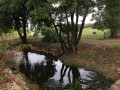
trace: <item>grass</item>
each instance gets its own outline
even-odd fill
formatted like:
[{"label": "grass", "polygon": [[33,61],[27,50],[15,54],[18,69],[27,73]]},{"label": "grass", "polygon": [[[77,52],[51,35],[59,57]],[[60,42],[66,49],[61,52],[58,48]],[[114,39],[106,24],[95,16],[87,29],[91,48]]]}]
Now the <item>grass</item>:
[{"label": "grass", "polygon": [[[100,30],[94,29],[85,29],[83,30],[82,39],[103,39],[104,37],[104,32]],[[46,46],[51,46],[60,47],[60,43],[55,43],[43,42],[39,41],[42,39],[39,37],[34,37],[34,38],[31,36],[28,37],[28,42],[31,44],[40,44]],[[109,33],[109,31],[107,30],[104,31],[107,33]],[[93,35],[93,32],[95,32],[97,33]],[[106,39],[108,37],[107,35]]]},{"label": "grass", "polygon": [[[92,29],[88,28],[90,29],[84,28],[82,35],[82,38],[85,39],[100,39],[104,38],[104,32],[100,30],[94,29]],[[13,31],[12,33],[9,33],[4,36],[6,37],[19,37],[19,36],[17,31]],[[28,37],[32,37],[31,32],[33,31],[27,31],[27,33]],[[106,29],[105,32],[108,33],[109,33],[109,30]],[[95,36],[94,34],[93,36],[93,32],[96,32]]]},{"label": "grass", "polygon": [[[3,37],[9,37],[7,38],[12,37],[19,38],[18,32],[16,31],[11,32],[6,34],[3,34]],[[31,31],[27,31],[28,38],[29,37],[31,36]]]},{"label": "grass", "polygon": [[34,41],[29,41],[30,44],[39,44],[44,46],[45,47],[50,47],[48,46],[53,47],[60,47],[60,43],[52,43],[46,42]]},{"label": "grass", "polygon": [[[97,72],[101,75],[107,77],[105,78],[109,78],[114,81],[118,79],[119,79],[119,75],[117,71],[116,71],[120,64],[120,61],[118,61],[119,59],[119,53],[116,52],[114,48],[112,49],[108,49],[104,50],[104,52],[102,53],[98,52],[97,48],[94,48],[94,51],[91,55],[90,51],[91,53],[91,50],[88,50],[88,52],[84,52],[83,50],[83,52],[87,54],[80,54],[74,55],[70,54],[64,55],[61,57],[64,63],[65,62],[72,62],[69,64],[74,64],[74,65],[86,68],[89,70],[92,70]],[[90,46],[89,47],[90,49]]]},{"label": "grass", "polygon": [[[82,35],[82,39],[103,39],[104,37],[104,32],[100,30],[94,29],[84,29]],[[109,30],[105,30],[106,33],[109,33]],[[93,34],[93,32],[96,32],[96,34]],[[108,38],[108,36],[105,37]]]},{"label": "grass", "polygon": [[120,45],[118,45],[116,46],[112,47],[115,49],[120,49]]}]

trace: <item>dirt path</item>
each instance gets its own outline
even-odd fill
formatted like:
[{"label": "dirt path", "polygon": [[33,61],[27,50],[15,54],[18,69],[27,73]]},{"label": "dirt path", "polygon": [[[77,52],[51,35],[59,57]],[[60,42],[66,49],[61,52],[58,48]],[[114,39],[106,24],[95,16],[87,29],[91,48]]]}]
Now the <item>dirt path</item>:
[{"label": "dirt path", "polygon": [[111,47],[120,45],[120,39],[112,39],[100,40],[95,39],[91,40],[82,40],[83,45],[84,44],[88,44],[95,45],[99,47],[103,46],[107,46]]}]

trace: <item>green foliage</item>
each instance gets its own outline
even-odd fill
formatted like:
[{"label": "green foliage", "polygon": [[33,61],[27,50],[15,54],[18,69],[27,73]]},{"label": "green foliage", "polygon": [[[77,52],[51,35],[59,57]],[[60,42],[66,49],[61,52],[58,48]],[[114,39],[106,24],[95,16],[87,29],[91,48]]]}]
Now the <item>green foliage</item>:
[{"label": "green foliage", "polygon": [[92,53],[88,53],[89,58],[91,55],[92,57]]},{"label": "green foliage", "polygon": [[86,90],[88,89],[83,89],[81,84],[74,84],[70,85],[69,89],[72,90]]},{"label": "green foliage", "polygon": [[12,27],[11,24],[12,26],[11,21],[11,16],[9,14],[10,10],[9,9],[9,1],[5,0],[1,0],[0,3],[0,36],[2,33],[6,33],[10,31],[8,30],[11,30]]},{"label": "green foliage", "polygon": [[28,16],[30,8],[29,8],[26,6],[27,0],[1,0],[0,5],[0,14],[1,12],[0,16],[0,20],[1,18],[0,23],[0,30],[6,33],[6,31],[10,31],[12,27],[13,28],[14,26],[15,30],[17,30],[21,39],[23,43],[27,43],[26,36],[27,38],[26,31],[28,25],[27,21],[28,23],[29,16]]},{"label": "green foliage", "polygon": [[[53,27],[53,25],[56,30],[57,28],[56,32],[61,42],[61,43],[65,43],[60,45],[62,45],[62,49],[69,48],[71,48],[71,45],[77,41],[76,44],[78,44],[80,40],[81,35],[84,24],[85,19],[88,14],[94,12],[95,1],[91,0],[38,0],[34,1],[32,0],[28,0],[28,4],[27,4],[30,8],[32,5],[32,10],[30,12],[31,21],[33,28],[37,29],[39,31],[41,29],[38,29],[41,26],[45,27],[46,26]],[[78,26],[79,26],[77,21],[79,16],[81,16],[83,20],[83,24],[81,26],[81,32],[79,29],[78,31]],[[48,38],[44,38],[44,41],[56,42],[56,40],[49,40],[49,39],[51,36],[48,31],[48,33],[47,37],[50,37]],[[73,20],[69,21],[68,19],[73,16],[73,19],[75,15],[77,17],[75,22],[72,25],[71,21],[75,21]],[[73,41],[71,38],[71,37],[75,37]],[[54,34],[50,32],[51,34],[55,35]],[[56,37],[51,37],[54,38],[56,39]],[[59,32],[61,33],[57,33],[57,31]],[[67,44],[65,44],[66,42],[67,40]],[[74,30],[73,31],[73,32],[70,31]],[[80,35],[79,32],[79,30],[80,31]],[[76,33],[78,35],[75,35]],[[84,15],[84,20],[83,18]],[[74,28],[75,30],[72,29]],[[75,34],[73,34],[74,32]],[[80,37],[77,37],[78,36]]]},{"label": "green foliage", "polygon": [[88,89],[83,89],[83,88],[80,82],[79,81],[75,84],[69,84],[64,87],[70,90],[86,90]]},{"label": "green foliage", "polygon": [[35,1],[31,0],[28,0],[26,6],[31,9],[30,10],[29,14],[30,18],[33,18],[29,21],[31,21],[31,26],[35,28],[39,28],[37,27],[45,25],[48,26],[52,25],[51,24],[51,20],[50,22],[49,17],[50,16],[49,13],[51,12],[51,8],[52,8],[50,4],[49,5],[50,2],[46,0],[33,0]]},{"label": "green foliage", "polygon": [[56,34],[55,30],[52,28],[43,28],[45,29],[41,31],[41,33],[43,36],[42,41],[47,42],[53,42],[54,43],[59,42],[58,36]]},{"label": "green foliage", "polygon": [[96,19],[97,23],[95,24],[97,24],[97,28],[104,29],[105,29],[107,25],[107,28],[109,28],[111,32],[111,36],[112,38],[115,34],[116,36],[117,31],[118,33],[120,29],[120,14],[119,16],[120,8],[120,0],[113,0],[115,1],[111,0],[97,0],[98,14],[97,12],[96,16],[94,16]]},{"label": "green foliage", "polygon": [[11,41],[6,40],[3,38],[1,38],[0,43],[0,51],[3,52],[7,52],[8,50],[8,49],[12,48],[12,45],[16,43],[13,41],[9,42]]},{"label": "green foliage", "polygon": [[106,0],[106,8],[105,9],[108,20],[109,26],[111,30],[120,30],[120,13],[119,15],[120,9],[120,0],[113,0],[115,1],[111,0]]},{"label": "green foliage", "polygon": [[104,31],[104,30],[108,28],[108,24],[106,23],[104,22],[106,21],[97,21],[99,22],[95,22],[93,28],[96,29]]},{"label": "green foliage", "polygon": [[69,28],[67,24],[63,24],[62,27],[62,33],[66,34],[66,36],[68,32],[71,32],[71,30],[69,30]]}]

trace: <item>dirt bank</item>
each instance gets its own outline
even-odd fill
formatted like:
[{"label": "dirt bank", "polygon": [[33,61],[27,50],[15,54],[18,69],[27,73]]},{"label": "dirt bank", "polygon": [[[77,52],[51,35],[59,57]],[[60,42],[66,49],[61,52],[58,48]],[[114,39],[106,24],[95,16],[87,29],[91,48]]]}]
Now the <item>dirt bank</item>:
[{"label": "dirt bank", "polygon": [[1,72],[2,74],[0,78],[1,78],[0,86],[0,90],[31,90],[32,87],[32,90],[39,90],[39,87],[34,83],[33,83],[26,78],[25,75],[24,75],[20,73],[14,73],[17,71],[12,71],[12,70],[8,68]]},{"label": "dirt bank", "polygon": [[115,81],[116,80],[120,78],[120,55],[119,57],[120,53],[120,49],[118,48],[112,48],[104,46],[99,46],[99,47],[95,45],[93,45],[83,44],[79,46],[79,50],[78,54],[74,55],[71,53],[67,53],[60,58],[64,61],[63,62],[75,65],[77,66],[86,68],[90,70],[96,71],[100,73],[106,77],[107,78],[109,78]]}]

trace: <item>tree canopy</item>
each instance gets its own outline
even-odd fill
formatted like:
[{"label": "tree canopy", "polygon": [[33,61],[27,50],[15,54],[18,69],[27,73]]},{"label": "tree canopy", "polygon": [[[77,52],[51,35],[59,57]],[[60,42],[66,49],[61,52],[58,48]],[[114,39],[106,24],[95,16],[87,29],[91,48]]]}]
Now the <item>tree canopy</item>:
[{"label": "tree canopy", "polygon": [[[119,29],[120,31],[120,0],[101,0],[99,1],[100,0],[97,1],[98,5],[97,8],[98,6],[98,12],[96,15],[97,20],[96,18],[97,24],[98,22],[102,23],[102,27],[105,26],[103,27],[108,27],[109,28],[111,32],[111,36],[109,37],[113,37],[116,36],[116,35],[118,31]],[[99,27],[101,27],[101,24],[99,24]]]},{"label": "tree canopy", "polygon": [[[61,46],[63,50],[66,49],[72,50],[75,53],[77,53],[77,48],[79,44],[79,43],[82,33],[83,30],[86,17],[89,13],[93,12],[95,5],[96,5],[94,0],[60,0],[51,0],[47,1],[47,0],[41,2],[36,0],[35,2],[30,0],[29,5],[31,5],[35,8],[30,12],[30,14],[32,17],[33,25],[34,23],[36,28],[36,26],[38,27],[42,24],[47,24],[53,26],[55,29],[61,43]],[[82,21],[80,29],[78,27],[78,23],[80,16],[82,17]],[[65,35],[67,39],[67,44],[61,36],[63,34],[67,34]],[[69,38],[72,37],[72,39]],[[68,29],[65,28],[67,27]]]},{"label": "tree canopy", "polygon": [[0,11],[1,13],[0,17],[1,21],[0,23],[1,29],[5,32],[7,29],[8,28],[14,27],[18,32],[19,35],[23,43],[27,43],[27,39],[26,30],[27,26],[28,22],[27,24],[29,17],[28,18],[29,12],[29,10],[26,6],[27,0],[1,0],[0,5]]}]

